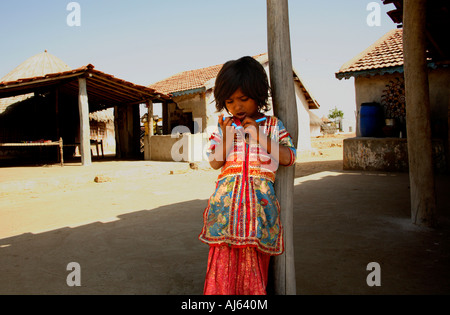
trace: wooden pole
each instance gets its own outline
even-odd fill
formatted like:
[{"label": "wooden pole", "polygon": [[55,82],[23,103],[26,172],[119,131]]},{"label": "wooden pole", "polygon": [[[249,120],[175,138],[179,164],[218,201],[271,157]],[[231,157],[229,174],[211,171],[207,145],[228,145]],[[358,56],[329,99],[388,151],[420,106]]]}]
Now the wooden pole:
[{"label": "wooden pole", "polygon": [[61,136],[59,139],[59,148],[60,164],[62,168],[64,165],[63,147],[63,140]]},{"label": "wooden pole", "polygon": [[145,152],[147,153],[146,160],[150,160],[152,159],[151,152],[152,147],[151,146],[151,139],[154,134],[153,129],[153,103],[150,99],[147,102],[148,109],[147,114],[148,115],[147,119],[148,129],[148,133],[146,137],[145,145],[149,147],[145,148]]},{"label": "wooden pole", "polygon": [[168,135],[172,132],[170,132],[169,117],[169,103],[166,101],[164,101],[162,105],[163,126],[163,135]]},{"label": "wooden pole", "polygon": [[82,165],[84,166],[88,166],[92,164],[90,145],[90,133],[89,114],[89,110],[87,90],[86,79],[84,78],[78,78],[79,86],[79,104],[80,126],[80,150]]},{"label": "wooden pole", "polygon": [[[274,114],[282,121],[296,144],[298,136],[298,129],[297,112],[291,53],[289,24],[288,7],[288,0],[267,0],[268,47],[270,76]],[[280,256],[276,256],[273,260],[273,279],[274,293],[280,295],[296,295],[296,283],[294,259],[293,232],[293,196],[295,167],[280,167],[277,173],[277,177],[275,185],[276,194],[281,206],[281,218],[284,229],[285,253]]]},{"label": "wooden pole", "polygon": [[131,156],[134,158],[138,158],[138,160],[141,156],[140,145],[140,137],[141,131],[140,122],[140,104],[133,104],[132,106],[131,104],[132,112],[132,137],[133,151]]},{"label": "wooden pole", "polygon": [[60,128],[60,122],[59,103],[59,89],[57,86],[54,91],[55,99],[55,115],[56,133],[56,138],[59,139],[61,135]]},{"label": "wooden pole", "polygon": [[407,133],[411,203],[411,217],[414,224],[432,227],[436,224],[436,207],[432,152],[430,117],[430,108],[428,74],[426,55],[426,0],[404,0],[403,23],[404,63]]},{"label": "wooden pole", "polygon": [[153,123],[154,125],[153,114],[154,112],[153,107],[153,103],[150,99],[147,103],[148,111],[147,110],[148,117],[147,119],[149,127],[149,136],[153,136],[154,134]]},{"label": "wooden pole", "polygon": [[122,158],[122,149],[121,151],[122,143],[121,145],[122,138],[121,134],[123,126],[122,122],[123,118],[121,111],[122,107],[120,106],[115,106],[114,109],[114,123],[115,131],[116,151],[116,158]]}]

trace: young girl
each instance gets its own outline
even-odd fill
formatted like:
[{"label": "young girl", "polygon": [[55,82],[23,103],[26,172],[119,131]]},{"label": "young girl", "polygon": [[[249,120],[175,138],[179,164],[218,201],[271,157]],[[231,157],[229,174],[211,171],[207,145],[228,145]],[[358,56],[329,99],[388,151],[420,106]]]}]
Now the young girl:
[{"label": "young girl", "polygon": [[278,164],[289,166],[295,163],[296,151],[291,138],[280,120],[275,117],[265,116],[262,112],[268,111],[269,84],[266,73],[261,64],[251,57],[243,58],[225,63],[217,77],[214,92],[216,107],[219,112],[225,109],[232,117],[225,118],[222,113],[219,118],[217,131],[211,136],[208,154],[211,167],[215,169],[222,169],[217,181],[215,192],[210,198],[203,217],[204,223],[199,239],[210,246],[204,294],[225,295],[262,295],[266,293],[270,255],[279,255],[283,253],[283,230],[280,220],[280,207],[275,195],[274,188],[275,174]]}]

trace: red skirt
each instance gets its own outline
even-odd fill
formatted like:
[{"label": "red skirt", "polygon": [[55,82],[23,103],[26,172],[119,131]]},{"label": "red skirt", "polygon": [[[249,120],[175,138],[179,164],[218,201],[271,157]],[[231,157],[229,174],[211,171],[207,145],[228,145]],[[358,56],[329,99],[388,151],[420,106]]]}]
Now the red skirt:
[{"label": "red skirt", "polygon": [[234,248],[226,245],[220,246],[211,246],[209,253],[206,277],[204,288],[204,295],[266,295],[266,290],[268,278],[268,270],[270,259],[270,255],[264,254],[258,251],[253,247]]}]

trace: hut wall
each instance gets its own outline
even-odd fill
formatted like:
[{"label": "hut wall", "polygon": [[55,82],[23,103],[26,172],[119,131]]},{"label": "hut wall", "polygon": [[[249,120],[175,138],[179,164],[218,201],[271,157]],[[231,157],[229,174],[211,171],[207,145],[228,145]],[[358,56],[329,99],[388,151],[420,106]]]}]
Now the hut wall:
[{"label": "hut wall", "polygon": [[[56,106],[56,96],[55,91],[51,91],[8,106],[5,111],[0,114],[0,143],[13,143],[34,142],[44,140],[56,141],[62,136],[65,145],[76,144],[79,125],[78,111],[76,102],[69,96],[60,94],[58,98],[58,106]],[[46,162],[57,158],[57,147],[25,147],[21,148],[13,147],[4,147],[0,149],[0,159],[4,159],[20,161],[37,161]],[[73,156],[76,147],[64,147],[64,152],[65,158]]]},{"label": "hut wall", "polygon": [[[198,132],[203,132],[206,125],[207,119],[206,112],[205,93],[195,93],[197,94],[192,94],[175,97],[173,99],[174,103],[170,104],[169,109],[170,132],[177,126],[184,126],[188,127],[191,131],[191,133]],[[201,121],[201,126],[197,124],[198,128],[194,127],[194,123],[196,119]]]},{"label": "hut wall", "polygon": [[[429,86],[431,113],[432,135],[434,138],[447,139],[448,135],[448,107],[450,103],[450,85],[447,83],[450,82],[450,69],[445,68],[443,69],[430,70],[429,75]],[[403,74],[397,73],[393,74],[378,75],[367,77],[355,77],[355,84],[356,103],[357,113],[357,136],[361,136],[359,125],[360,108],[362,103],[371,102],[381,103],[381,98],[386,87],[389,82],[398,78],[403,78]]]},{"label": "hut wall", "polygon": [[49,95],[45,97],[37,96],[21,102],[10,105],[0,116],[0,143],[12,143],[28,141],[49,140],[56,140],[56,123],[54,110],[51,106],[51,102],[48,102]]},{"label": "hut wall", "polygon": [[[445,156],[439,161],[446,161],[446,165],[450,165],[449,135],[450,105],[450,85],[447,83],[450,82],[450,68],[440,68],[438,69],[433,69],[429,71],[429,89],[431,116],[431,122],[432,138],[442,144],[440,152]],[[389,82],[398,78],[402,78],[403,74],[396,73],[396,74],[377,75],[368,77],[355,77],[355,87],[357,114],[356,125],[357,137],[361,137],[359,122],[361,104],[367,102],[374,102],[381,103],[381,98],[386,87]]]},{"label": "hut wall", "polygon": [[309,105],[306,100],[298,84],[295,84],[295,90],[297,106],[298,124],[298,137],[297,148],[299,152],[307,152],[312,150],[311,142],[311,127],[309,111]]},{"label": "hut wall", "polygon": [[208,140],[205,133],[192,134],[167,135],[145,136],[145,157],[148,161],[150,159],[155,161],[200,162],[205,159],[205,152]]}]

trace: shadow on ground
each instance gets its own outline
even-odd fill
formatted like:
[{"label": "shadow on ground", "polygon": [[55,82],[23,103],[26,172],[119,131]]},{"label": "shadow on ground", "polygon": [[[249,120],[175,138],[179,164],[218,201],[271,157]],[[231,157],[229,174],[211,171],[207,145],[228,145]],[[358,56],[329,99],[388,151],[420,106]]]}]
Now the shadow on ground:
[{"label": "shadow on ground", "polygon": [[[197,237],[201,229],[202,212],[206,201],[194,200],[146,211],[145,210],[119,216],[117,221],[106,223],[95,223],[77,227],[60,229],[38,234],[27,234],[0,240],[0,263],[1,269],[0,294],[189,294],[202,294],[204,275],[206,268],[208,247],[198,241]],[[71,271],[65,270],[70,262],[78,262],[81,268],[81,287],[68,287],[66,280]]]},{"label": "shadow on ground", "polygon": [[[297,294],[450,294],[450,239],[448,177],[437,178],[438,210],[442,224],[436,229],[421,228],[411,224],[409,209],[409,183],[407,174],[396,174],[349,172],[324,172],[310,176],[296,179],[294,205],[294,229]],[[208,247],[196,239],[202,227],[202,213],[207,200],[193,200],[148,210],[144,210],[120,216],[116,221],[90,224],[77,227],[60,229],[38,234],[27,234],[0,240],[0,294],[189,294],[202,294],[203,284],[206,268]],[[70,262],[78,262],[81,267],[81,287],[67,287],[66,279],[70,272],[65,269]],[[371,287],[367,285],[366,279],[370,272],[366,268],[371,261],[381,265],[381,287]]]}]

